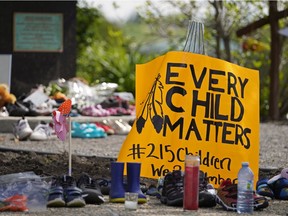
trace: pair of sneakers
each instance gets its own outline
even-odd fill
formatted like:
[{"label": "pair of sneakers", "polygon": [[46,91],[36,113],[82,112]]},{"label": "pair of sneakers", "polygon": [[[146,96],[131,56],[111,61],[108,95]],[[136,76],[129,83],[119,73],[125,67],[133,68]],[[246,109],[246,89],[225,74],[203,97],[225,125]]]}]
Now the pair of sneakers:
[{"label": "pair of sneakers", "polygon": [[97,180],[92,179],[87,173],[83,173],[77,181],[71,176],[64,175],[60,177],[55,178],[51,186],[47,204],[47,207],[82,207],[88,204],[100,204],[104,203],[104,197],[101,192],[100,188],[96,181]]},{"label": "pair of sneakers", "polygon": [[51,185],[47,202],[47,207],[66,207],[64,206],[71,207],[83,207],[86,205],[85,201],[82,196],[82,190],[76,186],[76,182],[72,176],[64,175],[60,177],[55,177],[52,181]]},{"label": "pair of sneakers", "polygon": [[[176,170],[165,175],[164,180],[157,183],[162,182],[163,186],[159,185],[158,186],[158,190],[160,190],[160,197],[161,203],[165,204],[169,206],[183,206],[184,184],[184,174],[181,170]],[[215,193],[215,191],[212,185],[208,183],[208,181],[203,171],[199,171],[199,207],[212,207],[216,206]]]},{"label": "pair of sneakers", "polygon": [[46,140],[50,138],[52,134],[52,130],[53,126],[50,124],[42,121],[32,130],[29,124],[27,119],[25,117],[21,117],[23,118],[16,122],[18,123],[13,124],[13,133],[15,137],[16,138],[20,140],[26,140],[28,137],[30,140],[41,141]]}]

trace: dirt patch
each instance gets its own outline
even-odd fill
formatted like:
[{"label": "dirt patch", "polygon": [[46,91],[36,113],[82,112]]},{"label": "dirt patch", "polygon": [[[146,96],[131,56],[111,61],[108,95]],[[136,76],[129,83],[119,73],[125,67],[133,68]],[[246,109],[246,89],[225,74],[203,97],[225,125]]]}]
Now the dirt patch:
[{"label": "dirt patch", "polygon": [[[0,152],[0,162],[1,164],[0,175],[23,172],[33,171],[37,175],[45,177],[46,176],[60,176],[64,174],[68,174],[68,160],[69,158],[68,153],[60,154],[40,154],[33,152],[22,152],[7,151],[3,152]],[[77,180],[83,172],[87,173],[93,178],[103,178],[109,180],[111,179],[110,172],[110,163],[116,159],[97,157],[88,157],[72,155],[72,176]],[[141,178],[141,183],[144,183],[148,188],[150,184],[155,184],[158,182],[155,179]]]},{"label": "dirt patch", "polygon": [[[34,171],[37,175],[44,176],[57,176],[69,173],[68,172],[68,154],[37,154],[33,152],[14,152],[8,151],[6,152],[0,152],[0,160],[1,166],[0,173],[1,175],[28,171]],[[72,155],[72,174],[76,179],[83,172],[87,173],[94,177],[98,177],[109,178],[110,168],[110,162],[114,160],[108,158],[90,157],[81,157]]]},{"label": "dirt patch", "polygon": [[[36,174],[40,176],[60,176],[68,173],[68,153],[60,154],[41,154],[33,152],[2,151],[0,154],[0,162],[1,164],[0,175],[30,171],[32,171]],[[83,172],[88,173],[92,177],[96,179],[98,178],[111,179],[110,172],[110,163],[116,159],[100,157],[92,156],[94,157],[88,157],[72,155],[72,176],[77,180]],[[278,174],[282,171],[277,169],[265,170],[260,169],[259,174],[259,178],[267,177],[269,178]],[[146,184],[148,188],[148,186],[152,184],[156,184],[158,180],[145,178],[141,178],[141,182]]]}]

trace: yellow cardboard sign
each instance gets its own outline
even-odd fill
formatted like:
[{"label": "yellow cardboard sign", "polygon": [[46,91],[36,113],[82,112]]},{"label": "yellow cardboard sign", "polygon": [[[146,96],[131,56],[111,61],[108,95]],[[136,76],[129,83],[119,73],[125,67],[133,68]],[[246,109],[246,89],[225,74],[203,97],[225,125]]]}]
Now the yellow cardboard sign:
[{"label": "yellow cardboard sign", "polygon": [[249,69],[221,60],[207,56],[185,52],[172,51],[147,63],[136,66],[136,118],[132,128],[121,148],[118,158],[120,162],[141,162],[141,177],[158,178],[174,170],[183,170],[185,155],[191,154],[200,156],[200,169],[204,171],[209,178],[210,182],[218,186],[223,179],[229,178],[236,181],[238,172],[241,167],[241,162],[248,161],[257,179],[259,163],[259,71]]}]

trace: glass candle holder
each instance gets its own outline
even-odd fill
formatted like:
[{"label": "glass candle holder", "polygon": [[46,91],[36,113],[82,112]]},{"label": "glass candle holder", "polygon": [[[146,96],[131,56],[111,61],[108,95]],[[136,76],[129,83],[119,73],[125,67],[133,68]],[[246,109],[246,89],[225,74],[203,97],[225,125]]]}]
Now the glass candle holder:
[{"label": "glass candle holder", "polygon": [[199,194],[199,172],[200,160],[199,156],[187,155],[186,154],[185,161],[184,182],[184,190],[183,209],[186,210],[198,210]]},{"label": "glass candle holder", "polygon": [[138,200],[138,193],[126,192],[125,195],[125,209],[128,210],[137,210]]}]

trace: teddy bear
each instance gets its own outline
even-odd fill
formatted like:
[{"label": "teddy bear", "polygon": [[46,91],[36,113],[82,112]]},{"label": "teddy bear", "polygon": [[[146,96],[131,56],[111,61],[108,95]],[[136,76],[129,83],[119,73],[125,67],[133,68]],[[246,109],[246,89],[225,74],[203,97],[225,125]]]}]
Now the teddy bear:
[{"label": "teddy bear", "polygon": [[14,94],[9,93],[9,89],[7,85],[2,83],[1,85],[0,83],[0,108],[1,108],[7,104],[14,104],[16,102],[16,98]]}]

